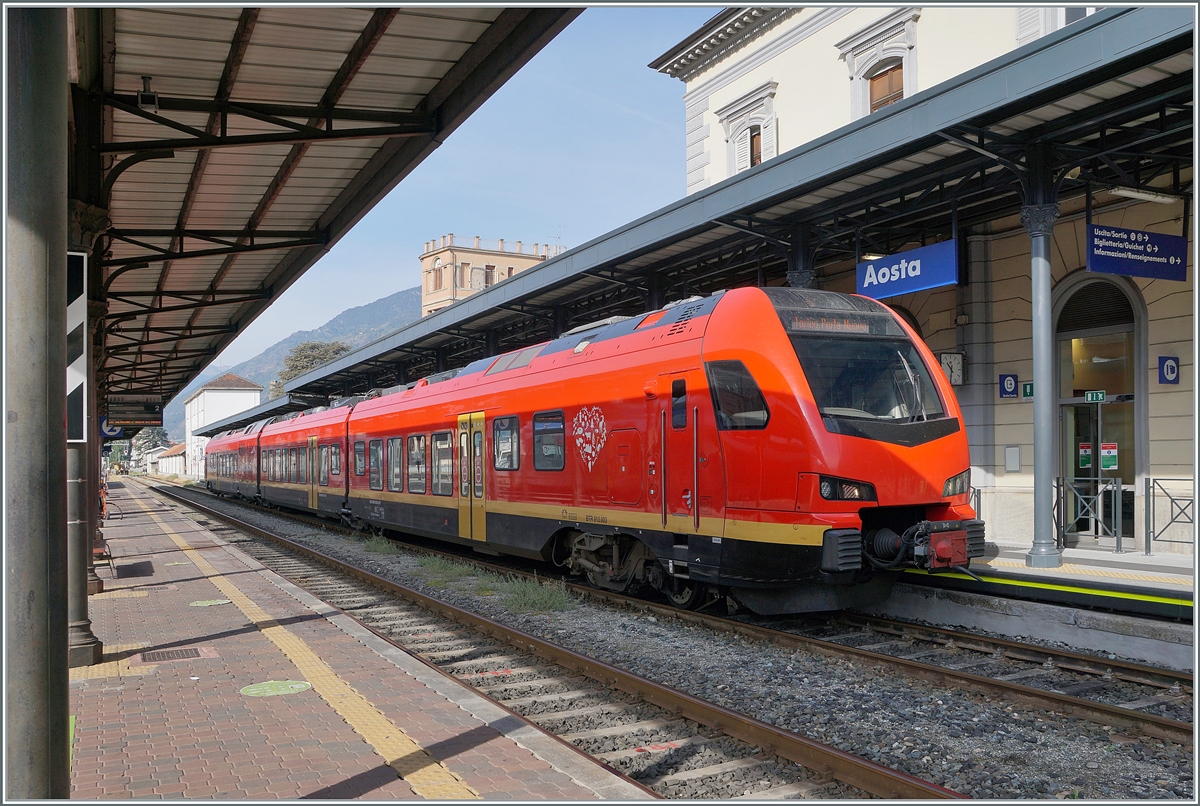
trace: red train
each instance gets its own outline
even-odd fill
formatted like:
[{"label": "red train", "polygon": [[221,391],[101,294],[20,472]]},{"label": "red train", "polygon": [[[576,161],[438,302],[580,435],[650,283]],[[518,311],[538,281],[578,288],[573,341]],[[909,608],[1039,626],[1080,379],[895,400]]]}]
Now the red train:
[{"label": "red train", "polygon": [[223,433],[207,444],[208,487],[214,491],[343,518],[355,525],[386,528],[473,545],[479,550],[554,561],[610,590],[655,587],[681,606],[697,606],[711,595],[726,595],[760,614],[836,609],[886,597],[896,570],[914,566],[934,571],[963,568],[984,549],[984,525],[968,505],[970,453],[956,398],[928,349],[893,312],[871,299],[829,292],[786,288],[744,288],[682,302],[645,315],[596,323],[549,342],[484,360],[404,386]]}]

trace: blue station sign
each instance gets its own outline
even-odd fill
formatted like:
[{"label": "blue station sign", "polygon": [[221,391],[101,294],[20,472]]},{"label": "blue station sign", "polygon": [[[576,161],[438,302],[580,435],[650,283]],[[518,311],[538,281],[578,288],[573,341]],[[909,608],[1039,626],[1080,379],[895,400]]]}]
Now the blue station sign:
[{"label": "blue station sign", "polygon": [[954,239],[857,264],[857,294],[876,299],[881,299],[957,283],[958,276],[957,243]]},{"label": "blue station sign", "polygon": [[1185,237],[1096,225],[1088,225],[1087,230],[1086,269],[1093,272],[1179,281],[1186,281],[1188,241]]}]

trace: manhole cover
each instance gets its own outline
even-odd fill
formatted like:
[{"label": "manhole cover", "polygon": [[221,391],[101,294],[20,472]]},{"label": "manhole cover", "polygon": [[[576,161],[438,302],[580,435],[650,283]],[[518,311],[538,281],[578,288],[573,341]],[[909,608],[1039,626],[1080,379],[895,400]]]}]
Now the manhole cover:
[{"label": "manhole cover", "polygon": [[311,684],[304,681],[267,681],[267,682],[249,685],[241,689],[240,693],[247,696],[262,697],[281,695],[300,692],[311,688]]},{"label": "manhole cover", "polygon": [[203,607],[227,604],[229,604],[231,600],[223,599],[219,599],[215,600],[202,600],[191,602],[188,606],[197,607]]},{"label": "manhole cover", "polygon": [[142,653],[142,662],[149,663],[199,658],[201,654],[199,650],[192,648],[187,648],[183,649],[178,649],[160,650]]}]

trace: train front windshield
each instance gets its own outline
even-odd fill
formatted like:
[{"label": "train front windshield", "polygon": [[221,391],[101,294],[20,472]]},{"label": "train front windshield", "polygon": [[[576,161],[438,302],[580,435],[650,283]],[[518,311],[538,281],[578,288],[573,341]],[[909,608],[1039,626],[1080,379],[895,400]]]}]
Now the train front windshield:
[{"label": "train front windshield", "polygon": [[827,430],[841,434],[913,446],[946,436],[960,429],[957,419],[948,416],[930,369],[893,313],[880,303],[867,298],[817,290],[789,288],[765,288],[764,292],[770,299],[793,346]]},{"label": "train front windshield", "polygon": [[814,397],[823,417],[881,420],[897,423],[925,421],[945,417],[945,412],[927,367],[910,340],[866,335],[851,336],[806,333],[791,336],[791,340]]}]

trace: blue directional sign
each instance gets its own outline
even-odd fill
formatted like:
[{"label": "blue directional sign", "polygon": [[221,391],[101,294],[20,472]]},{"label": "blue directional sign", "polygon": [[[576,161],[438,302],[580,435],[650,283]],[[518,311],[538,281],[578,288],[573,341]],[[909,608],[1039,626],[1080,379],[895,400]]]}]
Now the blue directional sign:
[{"label": "blue directional sign", "polygon": [[1184,237],[1090,224],[1087,228],[1086,267],[1088,271],[1103,273],[1180,281],[1186,281],[1187,269],[1188,240]]},{"label": "blue directional sign", "polygon": [[1012,398],[1014,399],[1018,397],[1018,376],[1015,374],[1001,374],[999,377],[999,393],[1000,398]]},{"label": "blue directional sign", "polygon": [[107,416],[100,419],[100,433],[103,438],[108,439],[119,439],[123,437],[124,433],[123,428],[109,425]]},{"label": "blue directional sign", "polygon": [[1177,357],[1159,356],[1159,384],[1179,384],[1179,360]]},{"label": "blue directional sign", "polygon": [[956,283],[958,278],[957,242],[953,239],[874,260],[862,262],[857,265],[857,294],[876,299],[882,299]]}]

